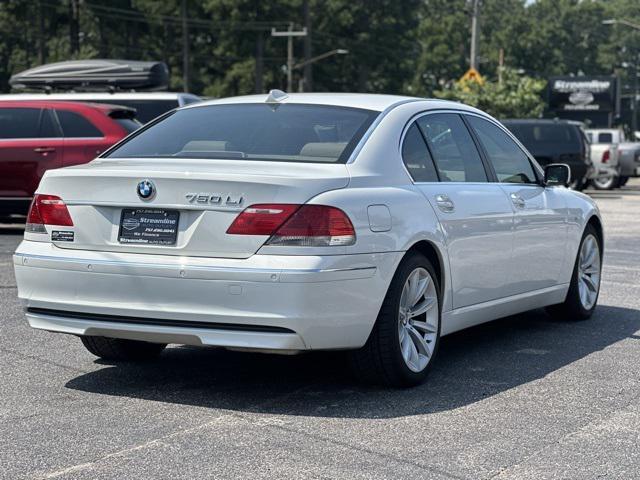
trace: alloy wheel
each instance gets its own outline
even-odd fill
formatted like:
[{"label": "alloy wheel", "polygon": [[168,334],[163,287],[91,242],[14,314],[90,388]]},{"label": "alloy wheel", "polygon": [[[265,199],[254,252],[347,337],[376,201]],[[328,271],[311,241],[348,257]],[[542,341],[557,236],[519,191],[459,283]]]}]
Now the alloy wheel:
[{"label": "alloy wheel", "polygon": [[439,318],[439,309],[437,292],[435,283],[429,273],[425,268],[420,267],[413,270],[406,280],[401,294],[398,318],[398,330],[401,353],[405,363],[410,370],[417,373],[423,371],[429,363],[434,351],[438,334]]},{"label": "alloy wheel", "polygon": [[581,246],[578,267],[578,285],[580,301],[584,309],[589,310],[594,306],[597,299],[600,286],[601,264],[600,251],[598,242],[594,235],[590,234],[585,237]]}]

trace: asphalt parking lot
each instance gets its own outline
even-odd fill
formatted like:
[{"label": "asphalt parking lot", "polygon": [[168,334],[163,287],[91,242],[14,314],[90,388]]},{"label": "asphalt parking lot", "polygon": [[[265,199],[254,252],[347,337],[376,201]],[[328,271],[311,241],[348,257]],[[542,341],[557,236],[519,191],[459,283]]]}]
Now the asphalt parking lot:
[{"label": "asphalt parking lot", "polygon": [[74,337],[33,331],[27,327],[16,295],[11,256],[21,237],[20,227],[0,226],[0,478],[253,478],[302,478],[557,479],[640,478],[640,182],[637,178],[622,190],[593,194],[603,212],[607,237],[602,291],[597,312],[590,321],[575,323],[555,322],[540,311],[498,321],[444,338],[438,360],[426,385],[410,390],[391,390],[357,385],[346,371],[338,353],[285,357],[245,354],[209,349],[172,347],[156,362],[140,365],[114,365],[95,360]]}]

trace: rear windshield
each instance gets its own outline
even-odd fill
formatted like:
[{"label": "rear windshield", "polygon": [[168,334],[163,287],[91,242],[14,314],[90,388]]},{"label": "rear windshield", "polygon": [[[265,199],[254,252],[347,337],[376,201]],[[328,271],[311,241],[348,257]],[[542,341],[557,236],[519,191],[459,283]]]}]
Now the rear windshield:
[{"label": "rear windshield", "polygon": [[95,99],[86,100],[95,103],[100,103],[120,105],[132,108],[136,110],[136,119],[144,124],[165,113],[179,106],[177,100],[139,100],[118,98],[116,99],[103,99],[93,100]]},{"label": "rear windshield", "polygon": [[115,118],[114,120],[122,127],[124,128],[127,133],[130,133],[136,130],[142,126],[141,123],[134,119],[128,118]]},{"label": "rear windshield", "polygon": [[504,122],[505,126],[530,150],[536,150],[537,146],[545,145],[547,147],[552,145],[573,146],[579,150],[581,147],[581,137],[576,128],[570,125],[562,124],[527,124]]},{"label": "rear windshield", "polygon": [[179,110],[142,131],[108,154],[112,158],[170,157],[199,158],[216,160],[233,159],[264,161],[344,163],[379,112],[352,108],[296,104],[273,105],[265,104],[234,104],[205,106]]}]

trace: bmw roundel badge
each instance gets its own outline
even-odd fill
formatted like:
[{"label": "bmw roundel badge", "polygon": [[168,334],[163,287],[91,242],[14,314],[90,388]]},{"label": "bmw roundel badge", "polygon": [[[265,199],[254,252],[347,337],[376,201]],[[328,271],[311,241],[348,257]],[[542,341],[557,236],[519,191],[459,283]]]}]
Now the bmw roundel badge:
[{"label": "bmw roundel badge", "polygon": [[140,198],[144,200],[150,200],[156,194],[156,189],[153,183],[149,180],[144,180],[140,181],[137,185],[137,193]]}]

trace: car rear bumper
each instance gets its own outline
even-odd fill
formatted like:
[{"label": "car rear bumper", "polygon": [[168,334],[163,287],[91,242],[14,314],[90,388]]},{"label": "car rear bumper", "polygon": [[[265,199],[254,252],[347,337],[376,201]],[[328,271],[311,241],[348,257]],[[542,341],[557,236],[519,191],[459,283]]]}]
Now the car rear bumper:
[{"label": "car rear bumper", "polygon": [[372,327],[396,266],[403,253],[321,256],[291,256],[255,255],[248,259],[217,259],[71,250],[62,249],[48,243],[24,241],[13,256],[19,296],[24,305],[29,323],[33,328],[79,335],[95,335],[170,343],[281,351],[317,349],[357,348],[364,344]]}]

